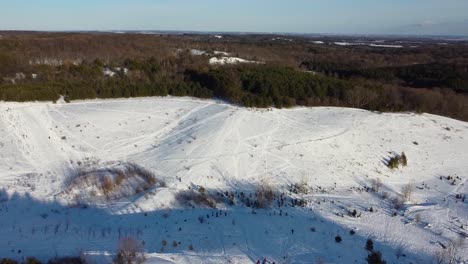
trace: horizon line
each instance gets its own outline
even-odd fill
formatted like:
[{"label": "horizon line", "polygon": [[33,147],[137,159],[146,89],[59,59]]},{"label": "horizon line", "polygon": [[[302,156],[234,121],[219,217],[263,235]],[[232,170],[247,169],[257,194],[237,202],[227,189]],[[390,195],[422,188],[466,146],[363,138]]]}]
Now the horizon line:
[{"label": "horizon line", "polygon": [[388,33],[335,33],[291,32],[274,31],[270,32],[264,31],[221,31],[199,30],[180,30],[172,29],[168,30],[154,29],[129,29],[125,30],[115,29],[102,30],[96,29],[74,29],[60,30],[28,29],[0,29],[0,32],[15,32],[60,33],[112,33],[116,34],[125,33],[160,33],[189,34],[198,34],[202,35],[211,34],[256,35],[279,35],[302,36],[317,36],[321,37],[334,36],[353,36],[357,37],[370,36],[391,37],[420,38],[442,38],[446,37],[455,38],[468,38],[468,35],[453,35],[431,34],[416,34],[418,33],[410,34]]}]

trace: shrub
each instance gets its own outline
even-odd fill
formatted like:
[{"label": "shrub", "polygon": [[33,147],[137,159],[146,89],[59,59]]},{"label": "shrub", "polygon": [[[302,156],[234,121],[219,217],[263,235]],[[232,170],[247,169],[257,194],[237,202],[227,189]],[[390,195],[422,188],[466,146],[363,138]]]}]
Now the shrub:
[{"label": "shrub", "polygon": [[256,199],[254,203],[254,207],[259,208],[269,208],[274,198],[274,194],[272,188],[269,186],[265,184],[258,186],[256,192]]},{"label": "shrub", "polygon": [[370,264],[386,264],[386,261],[382,259],[382,255],[381,252],[377,251],[373,251],[375,252],[371,252],[366,259],[367,263]]},{"label": "shrub", "polygon": [[127,174],[130,175],[138,175],[144,179],[149,186],[156,184],[156,178],[153,172],[150,171],[138,165],[133,163],[129,163],[128,165],[127,163]]},{"label": "shrub", "polygon": [[387,165],[390,169],[397,169],[399,166],[399,158],[397,157],[391,157],[388,162]]},{"label": "shrub", "polygon": [[372,252],[374,249],[374,247],[372,239],[367,239],[365,247],[366,250]]},{"label": "shrub", "polygon": [[143,263],[145,259],[143,248],[141,243],[134,238],[130,237],[126,237],[119,240],[118,244],[117,255],[115,259],[115,264],[136,264]]},{"label": "shrub", "polygon": [[[115,165],[105,166],[101,167],[98,160],[92,160],[82,163],[77,161],[77,166],[69,169],[67,181],[63,184],[68,188],[60,194],[69,196],[76,189],[80,190],[79,194],[72,197],[77,203],[94,203],[98,199],[103,199],[109,201],[129,197],[153,187],[157,187],[158,182],[160,187],[164,185],[163,181],[157,181],[153,173],[133,163],[126,163]],[[97,188],[86,188],[90,186]]]},{"label": "shrub", "polygon": [[401,165],[406,166],[407,166],[407,158],[404,152],[403,151],[400,157]]},{"label": "shrub", "polygon": [[202,194],[204,194],[206,190],[203,186],[200,186],[199,188],[199,192]]},{"label": "shrub", "polygon": [[337,243],[341,243],[342,241],[341,235],[340,237],[338,234],[335,238],[335,242]]},{"label": "shrub", "polygon": [[123,181],[126,177],[124,172],[120,170],[117,170],[116,172],[115,181],[115,185],[120,186],[123,182]]},{"label": "shrub", "polygon": [[112,178],[107,175],[102,178],[102,185],[101,187],[104,192],[106,194],[113,191],[115,185],[114,184]]},{"label": "shrub", "polygon": [[403,207],[404,201],[399,197],[394,197],[391,202],[392,202],[394,209],[399,210]]},{"label": "shrub", "polygon": [[397,155],[393,157],[392,157],[388,160],[387,165],[390,169],[396,169],[400,167],[401,166],[407,166],[407,158],[404,152],[403,151],[401,155]]},{"label": "shrub", "polygon": [[291,192],[297,194],[308,194],[309,192],[309,187],[307,183],[308,182],[303,181],[303,182],[292,184],[290,190]]},{"label": "shrub", "polygon": [[199,216],[198,219],[199,223],[204,223],[204,216]]}]

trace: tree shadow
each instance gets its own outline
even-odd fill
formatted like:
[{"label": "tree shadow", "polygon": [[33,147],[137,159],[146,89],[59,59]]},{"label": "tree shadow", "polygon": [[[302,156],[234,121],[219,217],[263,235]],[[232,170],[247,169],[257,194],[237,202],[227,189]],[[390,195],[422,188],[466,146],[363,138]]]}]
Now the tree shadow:
[{"label": "tree shadow", "polygon": [[[254,263],[265,256],[270,262],[283,263],[311,263],[320,260],[330,263],[363,263],[368,253],[364,248],[367,237],[346,227],[325,218],[310,208],[294,207],[274,207],[267,209],[250,208],[242,204],[227,206],[220,202],[220,208],[189,208],[178,205],[172,209],[160,209],[152,211],[127,214],[114,214],[107,209],[92,207],[69,207],[56,202],[45,202],[35,199],[28,194],[9,194],[4,190],[0,190],[0,256],[22,260],[31,255],[43,260],[58,256],[78,255],[82,253],[101,262],[110,262],[116,249],[117,243],[120,238],[131,236],[142,242],[149,257],[154,260],[163,257],[177,263],[192,259],[198,259],[206,263],[215,263],[239,260],[243,263]],[[396,255],[401,248],[374,241],[375,249],[381,251],[388,263],[423,263],[431,258],[423,253],[405,252],[406,256],[398,259]],[[239,183],[238,187],[248,191],[253,187],[246,183]],[[335,240],[336,235],[343,239],[339,244]],[[216,192],[214,189],[205,192]]]},{"label": "tree shadow", "polygon": [[381,160],[382,164],[383,164],[387,167],[389,166],[390,160],[394,157],[396,157],[400,155],[394,151],[389,151],[387,155],[382,157]]}]

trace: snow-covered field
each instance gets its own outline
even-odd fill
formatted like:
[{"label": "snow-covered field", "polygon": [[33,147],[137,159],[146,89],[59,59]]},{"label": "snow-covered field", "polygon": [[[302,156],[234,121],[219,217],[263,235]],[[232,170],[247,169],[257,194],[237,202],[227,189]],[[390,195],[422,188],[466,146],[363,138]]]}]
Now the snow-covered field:
[{"label": "snow-covered field", "polygon": [[[211,100],[169,97],[132,99],[80,101],[69,103],[0,103],[0,256],[21,259],[27,256],[35,256],[44,260],[56,256],[81,254],[98,263],[111,262],[119,237],[132,236],[143,242],[149,263],[255,263],[264,257],[274,263],[363,263],[368,253],[364,248],[367,238],[373,239],[375,249],[381,251],[387,263],[432,263],[436,254],[452,243],[459,258],[467,260],[467,256],[468,202],[462,198],[467,193],[468,163],[468,123],[428,114],[384,114],[345,108],[246,109]],[[142,176],[134,174],[121,185],[122,190],[107,196],[92,184],[99,184],[98,171],[107,174],[121,169],[126,164],[135,164],[155,174],[157,183],[148,187]],[[234,205],[216,199],[216,209],[201,205],[188,205],[181,200],[179,194],[190,190],[199,195],[223,197],[223,193],[233,194]],[[271,188],[276,195],[270,209],[254,209],[241,202],[243,197],[255,198],[255,191],[262,188]],[[392,170],[386,166],[388,159],[403,152],[407,155],[408,166]],[[85,171],[90,180],[83,183],[76,181],[77,171]],[[407,200],[395,210],[395,199]],[[301,186],[303,191],[291,191],[291,185]],[[406,187],[412,190],[411,195],[401,191]],[[341,244],[335,241],[336,235],[342,238]]]}]

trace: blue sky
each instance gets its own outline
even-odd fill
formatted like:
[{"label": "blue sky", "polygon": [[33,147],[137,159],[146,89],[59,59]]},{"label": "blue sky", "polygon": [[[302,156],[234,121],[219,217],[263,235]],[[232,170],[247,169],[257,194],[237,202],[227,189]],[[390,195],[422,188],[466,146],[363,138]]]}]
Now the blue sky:
[{"label": "blue sky", "polygon": [[429,34],[468,35],[468,0],[0,0],[0,29],[7,30],[184,30],[211,31],[278,32],[372,34]]}]

